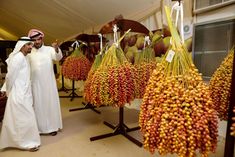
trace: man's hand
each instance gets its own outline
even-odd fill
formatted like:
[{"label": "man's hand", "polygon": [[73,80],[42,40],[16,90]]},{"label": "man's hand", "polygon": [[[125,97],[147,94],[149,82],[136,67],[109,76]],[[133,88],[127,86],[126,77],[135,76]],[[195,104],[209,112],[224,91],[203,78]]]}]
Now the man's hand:
[{"label": "man's hand", "polygon": [[59,50],[59,44],[57,39],[56,41],[52,43],[52,48],[53,46],[55,50],[58,54]]},{"label": "man's hand", "polygon": [[6,97],[6,92],[2,92],[1,90],[0,95],[2,97]]}]

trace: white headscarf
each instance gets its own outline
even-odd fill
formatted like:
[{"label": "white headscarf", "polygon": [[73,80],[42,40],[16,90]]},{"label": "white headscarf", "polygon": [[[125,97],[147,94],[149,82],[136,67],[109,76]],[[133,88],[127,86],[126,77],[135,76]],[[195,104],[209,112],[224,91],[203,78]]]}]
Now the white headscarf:
[{"label": "white headscarf", "polygon": [[6,60],[7,65],[8,64],[13,56],[20,52],[20,50],[25,44],[30,43],[33,41],[33,40],[28,37],[21,37],[17,42],[13,51],[14,52],[11,52],[9,56]]}]

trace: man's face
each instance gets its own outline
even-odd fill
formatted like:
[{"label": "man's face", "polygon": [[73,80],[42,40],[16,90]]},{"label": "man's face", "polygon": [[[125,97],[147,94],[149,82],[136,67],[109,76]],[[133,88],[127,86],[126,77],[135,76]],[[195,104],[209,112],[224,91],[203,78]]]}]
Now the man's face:
[{"label": "man's face", "polygon": [[31,52],[33,45],[33,43],[31,42],[26,44],[21,48],[21,50],[25,55],[25,56],[29,53]]},{"label": "man's face", "polygon": [[42,37],[36,37],[32,39],[35,40],[34,42],[34,46],[37,50],[38,49],[42,46],[43,42],[43,41]]}]

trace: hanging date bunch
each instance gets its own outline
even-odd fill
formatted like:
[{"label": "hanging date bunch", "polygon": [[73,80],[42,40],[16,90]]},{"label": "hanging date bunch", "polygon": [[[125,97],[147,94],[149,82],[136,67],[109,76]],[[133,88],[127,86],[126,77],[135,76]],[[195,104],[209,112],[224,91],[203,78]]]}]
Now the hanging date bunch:
[{"label": "hanging date bunch", "polygon": [[98,35],[100,39],[100,50],[99,55],[98,53],[95,57],[95,59],[90,70],[88,74],[88,76],[85,82],[84,87],[84,98],[87,102],[91,102],[92,97],[91,92],[91,84],[93,77],[94,74],[96,70],[97,70],[101,63],[106,47],[106,45],[103,49],[103,43],[102,38],[103,40],[102,34],[99,33]]},{"label": "hanging date bunch", "polygon": [[[133,66],[129,63],[125,57],[123,52],[119,45],[120,42],[123,37],[118,41],[114,40],[115,41],[116,41],[106,52],[99,67],[98,68],[95,72],[92,78],[90,89],[91,95],[92,95],[91,102],[93,104],[96,106],[105,105],[113,105],[119,107],[123,106],[126,103],[128,103],[134,99],[135,76],[135,70]],[[126,34],[128,33],[127,31]]]},{"label": "hanging date bunch", "polygon": [[201,75],[195,67],[188,55],[187,49],[183,44],[177,31],[175,26],[172,23],[170,16],[170,9],[166,6],[165,8],[169,27],[172,35],[171,44],[166,54],[161,62],[157,64],[157,68],[153,72],[149,81],[144,95],[139,117],[139,123],[144,140],[144,148],[148,150],[152,153],[157,149],[160,154],[163,155],[169,153],[176,154],[180,157],[195,157],[198,151],[202,157],[207,157],[210,151],[215,151],[217,143],[218,129],[218,118],[216,112],[213,108],[213,103],[210,94],[209,88],[203,81]]},{"label": "hanging date bunch", "polygon": [[230,100],[231,87],[233,64],[234,52],[234,48],[232,48],[225,59],[224,60],[219,67],[215,72],[212,77],[210,81],[210,89],[212,93],[212,97],[216,111],[218,112],[218,115],[221,120],[227,120],[228,118],[228,111]]},{"label": "hanging date bunch", "polygon": [[103,55],[101,52],[100,54],[96,55],[95,59],[90,70],[88,74],[88,76],[85,82],[84,87],[84,97],[87,102],[91,102],[92,97],[91,93],[92,95],[91,88],[91,83],[95,72],[98,68],[101,63]]},{"label": "hanging date bunch", "polygon": [[92,78],[96,70],[99,66],[102,60],[102,54],[98,54],[98,56],[97,54],[90,70],[88,74],[88,76],[85,82],[84,87],[84,97],[87,102],[91,102],[92,95],[91,94],[91,84]]},{"label": "hanging date bunch", "polygon": [[67,57],[62,66],[62,73],[64,76],[66,78],[77,81],[78,80],[86,80],[88,73],[91,67],[91,63],[90,62],[83,54],[81,49],[83,45],[82,43],[69,57]]},{"label": "hanging date bunch", "polygon": [[155,56],[153,49],[150,46],[150,41],[148,36],[146,36],[145,39],[144,47],[142,51],[140,52],[139,53],[138,58],[135,59],[134,67],[136,68],[137,72],[137,78],[136,83],[137,81],[136,94],[135,98],[143,98],[144,93],[149,79],[153,71],[156,67],[157,61],[156,63]]}]

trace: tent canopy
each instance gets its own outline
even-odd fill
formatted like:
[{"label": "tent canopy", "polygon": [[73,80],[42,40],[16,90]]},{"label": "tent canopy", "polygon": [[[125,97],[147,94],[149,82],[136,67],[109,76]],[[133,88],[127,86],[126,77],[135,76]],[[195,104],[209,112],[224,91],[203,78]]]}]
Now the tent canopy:
[{"label": "tent canopy", "polygon": [[0,0],[0,39],[9,40],[15,40],[21,36],[25,36],[30,29],[34,28],[42,30],[45,34],[45,42],[51,43],[57,39],[62,42],[66,40],[75,38],[79,34],[83,33],[89,29],[93,31],[91,32],[98,33],[94,28],[100,25],[99,29],[105,24],[110,21],[114,19],[115,16],[122,14],[124,18],[128,19],[137,20],[135,17],[140,14],[151,8],[155,7],[155,8],[159,7],[160,0],[98,0],[100,1],[92,0],[19,0]]}]

